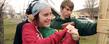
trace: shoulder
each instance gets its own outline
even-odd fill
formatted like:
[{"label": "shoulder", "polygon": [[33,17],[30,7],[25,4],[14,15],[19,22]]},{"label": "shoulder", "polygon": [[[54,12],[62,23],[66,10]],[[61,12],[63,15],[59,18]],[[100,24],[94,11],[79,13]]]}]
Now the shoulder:
[{"label": "shoulder", "polygon": [[25,27],[32,27],[35,26],[31,23],[26,23],[22,26]]},{"label": "shoulder", "polygon": [[63,20],[59,17],[61,16],[57,17],[53,19],[51,20],[53,21],[58,21]]},{"label": "shoulder", "polygon": [[23,29],[24,28],[30,29],[36,27],[31,23],[26,23],[23,25]]},{"label": "shoulder", "polygon": [[23,28],[23,33],[36,33],[37,28],[32,24],[30,23],[26,23],[24,24],[22,30]]}]

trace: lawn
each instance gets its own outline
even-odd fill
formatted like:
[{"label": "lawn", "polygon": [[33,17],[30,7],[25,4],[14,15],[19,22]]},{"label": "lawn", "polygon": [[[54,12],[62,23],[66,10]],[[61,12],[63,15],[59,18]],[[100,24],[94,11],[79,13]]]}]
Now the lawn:
[{"label": "lawn", "polygon": [[7,19],[5,19],[4,22],[4,34],[5,44],[12,44],[13,42],[14,34],[16,30],[14,29],[16,29],[16,25],[17,23],[11,20]]},{"label": "lawn", "polygon": [[[5,19],[4,22],[4,30],[5,34],[4,32],[5,40],[5,44],[13,44],[13,40],[16,29],[16,27],[17,23],[15,21],[11,20],[9,20]],[[91,35],[93,36],[84,36],[80,37],[80,44],[96,44],[96,37],[97,39],[96,35]]]}]

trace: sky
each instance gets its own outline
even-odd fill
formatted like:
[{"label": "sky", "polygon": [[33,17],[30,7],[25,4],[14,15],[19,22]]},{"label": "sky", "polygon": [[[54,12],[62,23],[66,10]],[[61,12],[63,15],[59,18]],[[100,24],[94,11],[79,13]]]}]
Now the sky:
[{"label": "sky", "polygon": [[[26,9],[28,5],[28,3],[30,3],[32,0],[8,0],[9,4],[12,5],[12,6],[15,10],[18,13],[24,10],[24,9]],[[74,4],[74,11],[76,11],[76,10],[80,10],[80,9],[86,8],[84,6],[85,5],[85,2],[86,0],[70,0],[73,1]],[[62,0],[49,0],[52,1],[52,2],[49,2],[58,11],[60,11],[60,4],[61,4]],[[96,1],[99,2],[99,0]],[[53,4],[55,4],[53,5]],[[56,5],[54,6],[54,5]],[[53,3],[52,2],[53,2]]]},{"label": "sky", "polygon": [[14,8],[17,13],[18,13],[22,11],[27,8],[29,2],[30,4],[31,0],[10,0],[8,1],[11,6],[12,4],[13,10]]}]

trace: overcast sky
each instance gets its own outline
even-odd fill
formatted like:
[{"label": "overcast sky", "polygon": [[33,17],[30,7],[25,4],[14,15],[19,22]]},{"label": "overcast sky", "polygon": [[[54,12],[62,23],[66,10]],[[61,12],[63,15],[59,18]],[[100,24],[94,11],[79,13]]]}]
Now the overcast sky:
[{"label": "overcast sky", "polygon": [[[28,4],[29,3],[33,0],[6,0],[8,1],[11,6],[12,4],[12,6],[15,10],[17,12],[23,11],[22,10],[27,8]],[[74,4],[74,11],[81,9],[83,9],[85,4],[85,0],[72,0]],[[54,2],[55,6],[54,8],[58,9],[56,10],[59,11],[60,9],[60,7],[59,7],[62,1],[63,0],[50,0]],[[99,2],[98,0],[97,2]]]}]

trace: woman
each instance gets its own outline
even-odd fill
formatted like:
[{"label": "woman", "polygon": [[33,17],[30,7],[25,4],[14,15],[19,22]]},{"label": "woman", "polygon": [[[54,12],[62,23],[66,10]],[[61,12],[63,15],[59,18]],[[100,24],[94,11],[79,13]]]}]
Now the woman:
[{"label": "woman", "polygon": [[[24,24],[23,29],[22,36],[22,40],[23,42],[21,43],[26,44],[76,44],[76,39],[75,41],[72,37],[72,34],[76,33],[72,30],[77,30],[74,28],[70,28],[74,26],[69,25],[62,30],[63,31],[58,32],[54,31],[56,30],[49,27],[49,26],[51,22],[52,13],[51,8],[46,2],[39,2],[41,1],[38,2],[34,5],[32,9],[32,13],[34,17],[34,19],[32,23],[28,23]],[[78,34],[77,32],[76,34]]]},{"label": "woman", "polygon": [[32,11],[31,10],[34,5],[34,2],[36,1],[32,2],[31,2],[26,10],[26,17],[27,17],[25,21],[23,21],[17,25],[15,35],[13,44],[22,44],[22,28],[25,23],[31,23],[34,18],[33,14],[32,16]]}]

